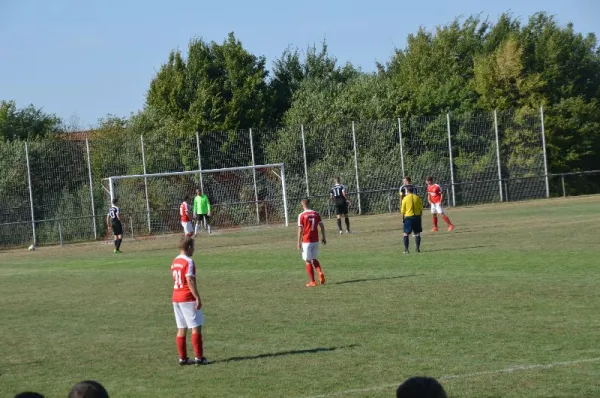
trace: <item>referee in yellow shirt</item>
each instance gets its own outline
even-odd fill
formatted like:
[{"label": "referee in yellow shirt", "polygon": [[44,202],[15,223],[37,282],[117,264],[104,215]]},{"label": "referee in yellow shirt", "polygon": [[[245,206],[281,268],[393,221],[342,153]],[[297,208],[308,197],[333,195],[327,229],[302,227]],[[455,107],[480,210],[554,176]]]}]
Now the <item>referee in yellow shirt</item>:
[{"label": "referee in yellow shirt", "polygon": [[419,196],[414,194],[414,189],[411,185],[406,187],[407,193],[402,200],[401,208],[401,212],[403,219],[404,243],[404,254],[409,253],[409,237],[410,233],[413,233],[415,237],[416,248],[416,252],[420,252],[420,248],[421,238],[420,234],[422,231],[422,221],[421,221],[423,209],[423,203]]}]

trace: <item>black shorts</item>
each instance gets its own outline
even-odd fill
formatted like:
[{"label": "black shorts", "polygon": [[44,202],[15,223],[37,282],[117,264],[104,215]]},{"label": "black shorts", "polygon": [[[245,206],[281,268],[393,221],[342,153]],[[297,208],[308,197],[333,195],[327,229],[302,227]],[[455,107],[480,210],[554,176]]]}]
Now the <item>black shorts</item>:
[{"label": "black shorts", "polygon": [[335,214],[338,215],[347,215],[348,213],[348,203],[346,202],[342,203],[336,203],[335,206]]},{"label": "black shorts", "polygon": [[210,224],[210,216],[207,214],[197,214],[196,217],[199,222],[202,219],[204,219],[208,225],[209,222]]},{"label": "black shorts", "polygon": [[422,232],[422,225],[421,216],[408,216],[410,217],[406,217],[405,216],[403,229],[404,233],[408,234],[412,233],[419,234]]},{"label": "black shorts", "polygon": [[111,224],[114,236],[123,234],[123,230],[122,223],[119,221],[115,221],[117,222],[112,222]]}]

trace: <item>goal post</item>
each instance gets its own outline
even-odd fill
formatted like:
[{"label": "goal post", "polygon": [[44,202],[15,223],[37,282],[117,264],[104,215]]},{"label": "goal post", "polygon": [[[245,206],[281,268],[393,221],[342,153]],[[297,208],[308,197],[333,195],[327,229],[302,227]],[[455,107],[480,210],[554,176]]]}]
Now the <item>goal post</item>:
[{"label": "goal post", "polygon": [[[160,233],[177,232],[181,230],[179,219],[179,206],[187,195],[193,200],[196,189],[201,189],[208,195],[211,205],[211,224],[218,228],[227,228],[282,223],[288,227],[289,221],[284,163],[271,164],[213,169],[113,176],[103,179],[107,186],[105,190],[110,201],[116,198],[127,222],[123,223],[125,228],[132,227],[139,233]],[[202,186],[198,185],[199,177],[203,180]]]}]

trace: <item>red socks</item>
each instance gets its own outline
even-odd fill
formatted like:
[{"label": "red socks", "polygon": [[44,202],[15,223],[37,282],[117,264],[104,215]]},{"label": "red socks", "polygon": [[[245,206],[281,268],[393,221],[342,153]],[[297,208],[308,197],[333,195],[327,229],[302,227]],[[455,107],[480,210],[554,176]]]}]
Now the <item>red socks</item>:
[{"label": "red socks", "polygon": [[[192,338],[191,338],[195,356],[197,358],[203,358],[203,341],[201,333],[192,333]],[[186,336],[177,336],[176,339],[177,347],[180,360],[181,359],[187,359]]]},{"label": "red socks", "polygon": [[177,336],[176,339],[177,347],[180,360],[181,359],[187,359],[186,338],[185,336]]},{"label": "red socks", "polygon": [[195,357],[199,359],[203,358],[203,342],[202,335],[199,331],[199,333],[193,333],[192,336],[192,343],[195,355]]},{"label": "red socks", "polygon": [[314,271],[314,270],[311,263],[307,262],[306,263],[306,270],[311,282],[315,282]]},{"label": "red socks", "polygon": [[452,225],[450,219],[444,214],[442,214],[442,217],[445,223],[449,226],[451,226]]},{"label": "red socks", "polygon": [[432,218],[433,226],[434,228],[438,228],[438,219],[437,215],[433,215]]},{"label": "red socks", "polygon": [[320,263],[317,259],[313,260],[313,264],[316,270],[320,275],[322,272],[321,268]]}]

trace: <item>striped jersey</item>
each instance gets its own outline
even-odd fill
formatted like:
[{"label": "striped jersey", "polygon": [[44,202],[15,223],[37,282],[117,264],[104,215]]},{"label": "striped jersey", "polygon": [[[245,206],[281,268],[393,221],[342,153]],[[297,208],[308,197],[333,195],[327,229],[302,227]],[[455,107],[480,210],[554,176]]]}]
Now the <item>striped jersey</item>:
[{"label": "striped jersey", "polygon": [[335,184],[332,188],[330,192],[331,197],[334,199],[336,204],[344,204],[346,201],[345,192],[346,194],[346,189],[344,185],[340,184]]},{"label": "striped jersey", "polygon": [[405,184],[400,187],[399,192],[401,196],[406,196],[408,193],[407,187],[412,187],[413,191],[413,194],[418,194],[418,191],[416,186],[412,184]]},{"label": "striped jersey", "polygon": [[119,207],[113,205],[113,206],[110,207],[107,214],[110,218],[111,222],[115,222],[119,221],[119,220],[118,216],[120,215],[120,211]]}]

